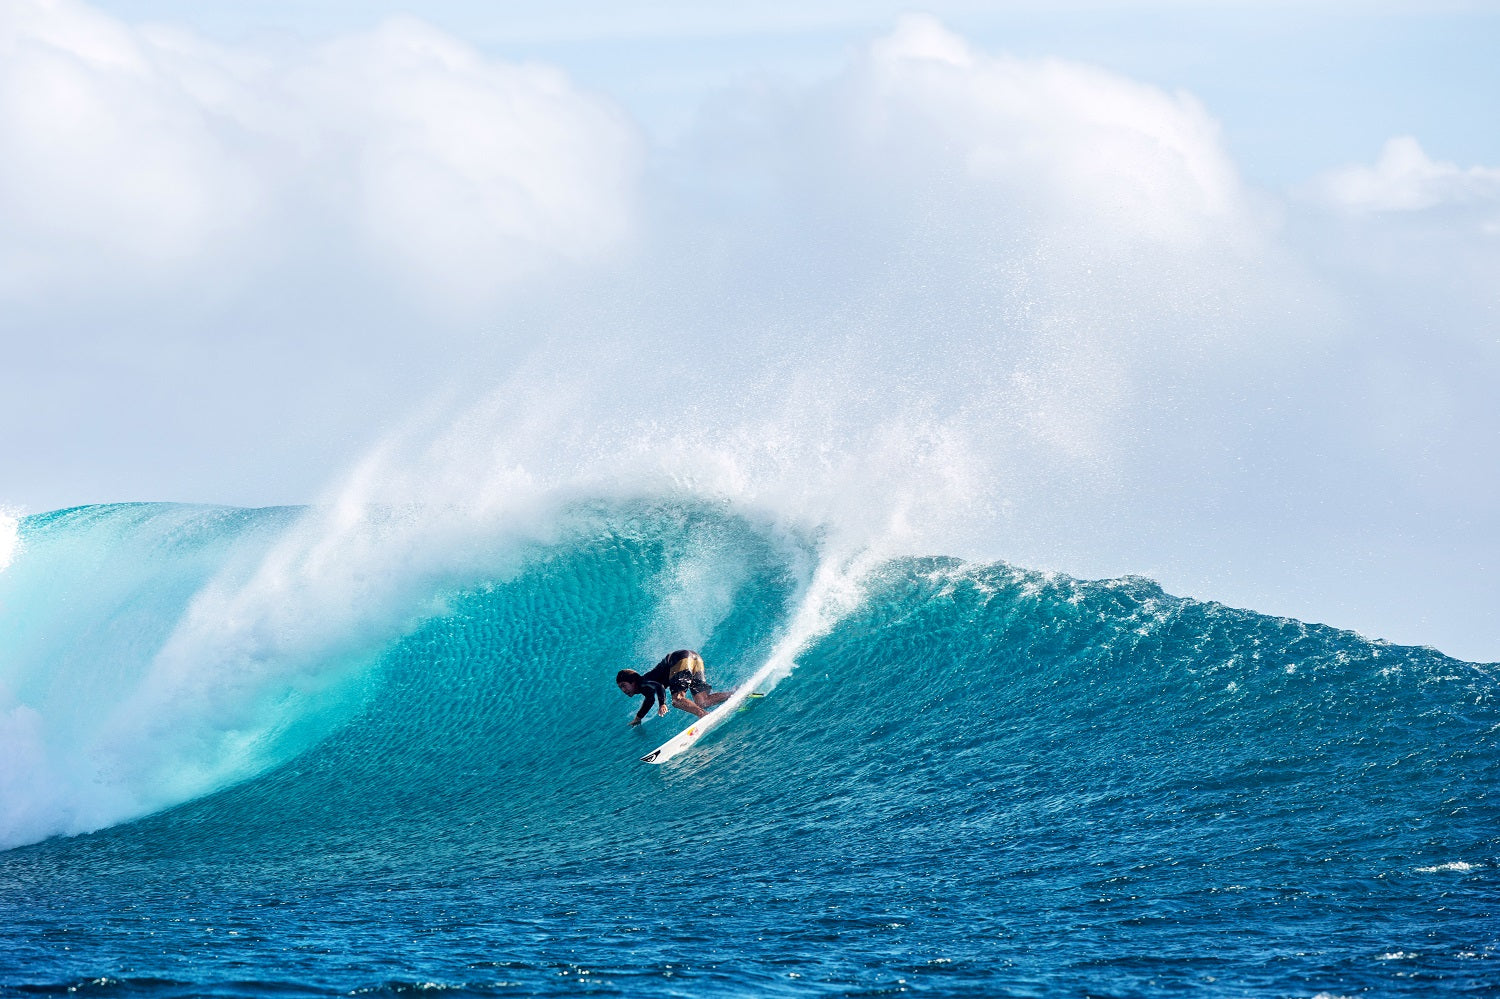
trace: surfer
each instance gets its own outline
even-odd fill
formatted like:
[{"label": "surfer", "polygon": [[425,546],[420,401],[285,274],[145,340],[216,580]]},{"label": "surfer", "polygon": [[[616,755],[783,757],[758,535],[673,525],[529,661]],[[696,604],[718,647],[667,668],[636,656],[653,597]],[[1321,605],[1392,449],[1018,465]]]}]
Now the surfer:
[{"label": "surfer", "polygon": [[629,725],[639,725],[654,704],[658,705],[658,715],[665,715],[670,704],[701,718],[706,714],[706,710],[726,700],[733,691],[715,693],[706,680],[703,660],[697,652],[690,650],[678,650],[667,655],[644,676],[631,669],[621,669],[616,676],[617,687],[627,696],[644,695],[644,703]]}]

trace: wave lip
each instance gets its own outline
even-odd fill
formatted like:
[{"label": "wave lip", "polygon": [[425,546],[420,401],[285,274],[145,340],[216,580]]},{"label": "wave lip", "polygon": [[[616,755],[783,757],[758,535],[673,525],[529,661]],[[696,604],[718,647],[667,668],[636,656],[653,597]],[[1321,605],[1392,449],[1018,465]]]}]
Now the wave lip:
[{"label": "wave lip", "polygon": [[0,844],[14,845],[51,835],[87,832],[173,804],[213,787],[212,778],[194,772],[180,746],[191,742],[194,753],[228,753],[256,739],[247,729],[225,726],[215,733],[183,723],[183,712],[212,698],[211,664],[198,662],[171,700],[151,699],[163,686],[161,655],[204,591],[222,574],[239,572],[259,558],[298,514],[288,509],[247,510],[168,504],[120,504],[62,510],[18,519],[11,565],[0,576],[0,708],[0,803]]},{"label": "wave lip", "polygon": [[0,571],[4,571],[12,562],[19,546],[19,519],[6,511],[0,509]]}]

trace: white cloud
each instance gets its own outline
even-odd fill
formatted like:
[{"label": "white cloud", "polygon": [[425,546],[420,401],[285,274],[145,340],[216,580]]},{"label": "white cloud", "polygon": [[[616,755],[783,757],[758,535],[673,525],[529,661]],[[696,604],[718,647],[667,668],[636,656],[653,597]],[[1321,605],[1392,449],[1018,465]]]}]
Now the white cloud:
[{"label": "white cloud", "polygon": [[1363,213],[1398,212],[1416,212],[1448,205],[1481,205],[1500,206],[1500,169],[1475,166],[1465,169],[1452,163],[1432,160],[1413,137],[1401,136],[1388,140],[1374,166],[1353,165],[1325,174],[1316,187],[1324,198],[1346,210]]},{"label": "white cloud", "polygon": [[1055,60],[1024,60],[978,53],[930,17],[904,17],[892,34],[872,45],[864,66],[864,90],[857,98],[868,141],[899,157],[912,141],[928,155],[953,157],[972,180],[1026,200],[1071,223],[1104,224],[1119,232],[1162,243],[1195,244],[1233,224],[1244,209],[1240,181],[1221,143],[1218,125],[1191,95],[1171,94],[1094,67]]},{"label": "white cloud", "polygon": [[396,271],[416,275],[438,294],[480,295],[495,281],[528,277],[559,261],[584,261],[619,243],[626,234],[640,152],[632,126],[608,104],[579,94],[560,71],[539,65],[510,65],[486,60],[473,49],[415,20],[388,21],[372,33],[328,44],[292,79],[292,92],[319,110],[326,129],[344,143],[337,153],[350,182],[353,216],[382,258]]},{"label": "white cloud", "polygon": [[607,252],[627,235],[640,151],[635,129],[609,103],[576,90],[563,73],[546,67],[500,63],[416,20],[400,18],[313,50],[272,53],[216,47],[184,31],[130,27],[73,0],[0,0],[0,232],[1,294],[20,299],[139,281],[182,282],[228,260],[296,258],[311,232],[334,258],[319,261],[329,271],[373,259],[388,277],[438,299],[483,304],[498,290],[562,262],[586,261]]},{"label": "white cloud", "polygon": [[982,52],[929,16],[912,14],[858,53],[848,69],[822,89],[766,93],[711,108],[705,132],[725,151],[716,167],[739,176],[763,161],[780,170],[783,187],[866,214],[914,218],[942,206],[961,208],[967,216],[1003,220],[1007,231],[991,231],[992,240],[1013,234],[1015,228],[1115,250],[1147,244],[1166,250],[1196,251],[1206,243],[1245,238],[1258,228],[1247,194],[1222,143],[1219,126],[1193,96],[1165,91],[1096,67],[1054,59],[1023,59]]},{"label": "white cloud", "polygon": [[[711,209],[740,213],[732,220],[709,219],[721,232],[741,221],[733,286],[761,281],[764,292],[808,311],[789,321],[824,344],[797,339],[796,356],[827,350],[810,366],[843,369],[910,399],[931,392],[938,410],[966,404],[977,432],[1027,453],[1006,460],[1075,477],[1120,462],[1144,442],[1139,423],[1152,418],[1142,400],[1189,368],[1249,350],[1268,354],[1306,326],[1287,322],[1254,339],[1243,334],[1265,305],[1275,261],[1270,227],[1224,149],[1218,125],[1199,102],[1093,67],[1056,60],[1019,59],[980,51],[930,17],[911,16],[860,51],[838,77],[811,88],[752,88],[710,106],[694,139],[700,152],[693,182],[719,185]],[[792,346],[767,337],[773,361]],[[796,261],[768,274],[767,261]],[[787,325],[783,316],[761,320],[763,326]]]},{"label": "white cloud", "polygon": [[80,4],[9,0],[0,6],[0,176],[0,252],[5,271],[0,290],[15,295],[47,287],[70,272],[97,279],[120,267],[132,279],[160,276],[188,264],[218,238],[245,225],[260,195],[255,176],[216,131],[212,116],[157,59],[150,43],[135,31]]}]

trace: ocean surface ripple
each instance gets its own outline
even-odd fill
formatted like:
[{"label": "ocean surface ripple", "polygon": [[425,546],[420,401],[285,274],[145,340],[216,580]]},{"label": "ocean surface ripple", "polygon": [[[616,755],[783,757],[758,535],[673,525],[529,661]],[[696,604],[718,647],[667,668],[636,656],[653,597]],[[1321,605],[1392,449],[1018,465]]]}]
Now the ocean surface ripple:
[{"label": "ocean surface ripple", "polygon": [[[146,505],[84,508],[22,519],[12,564],[0,572],[0,798],[10,848],[0,853],[0,996],[652,995],[1326,996],[1495,994],[1500,940],[1500,706],[1494,669],[1329,628],[1171,596],[1143,577],[1095,581],[935,557],[888,560],[862,579],[859,602],[798,651],[794,670],[686,755],[660,768],[636,760],[682,726],[680,711],[633,730],[612,674],[686,644],[702,649],[713,681],[727,686],[765,663],[807,595],[807,541],[720,508],[644,502],[593,508],[552,533],[448,575],[425,572],[371,617],[353,615],[314,635],[328,611],[231,623],[234,671],[172,672],[203,625],[214,580],[249,580],[299,512]],[[232,711],[212,684],[238,683]],[[170,725],[123,716],[160,710]]]}]

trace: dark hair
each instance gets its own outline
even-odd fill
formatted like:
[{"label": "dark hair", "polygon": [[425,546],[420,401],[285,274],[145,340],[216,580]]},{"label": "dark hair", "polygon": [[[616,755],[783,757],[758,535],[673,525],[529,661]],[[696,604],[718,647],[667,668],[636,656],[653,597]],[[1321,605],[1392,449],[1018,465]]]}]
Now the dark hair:
[{"label": "dark hair", "polygon": [[616,684],[627,682],[634,684],[638,684],[642,678],[639,673],[631,669],[621,669],[616,676]]}]

